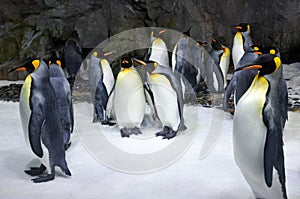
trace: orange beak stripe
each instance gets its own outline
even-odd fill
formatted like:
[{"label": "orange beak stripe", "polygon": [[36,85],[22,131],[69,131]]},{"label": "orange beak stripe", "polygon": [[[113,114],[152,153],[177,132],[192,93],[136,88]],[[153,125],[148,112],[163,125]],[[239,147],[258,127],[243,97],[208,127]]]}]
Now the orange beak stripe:
[{"label": "orange beak stripe", "polygon": [[166,29],[162,30],[158,33],[161,34],[167,31]]},{"label": "orange beak stripe", "polygon": [[112,52],[108,52],[103,54],[105,55],[103,56],[107,56],[112,54]]},{"label": "orange beak stripe", "polygon": [[26,71],[26,68],[24,67],[19,67],[21,68],[17,68],[16,71]]},{"label": "orange beak stripe", "polygon": [[251,65],[253,66],[248,66],[242,69],[245,70],[257,69],[261,69],[263,67],[260,65]]},{"label": "orange beak stripe", "polygon": [[242,29],[242,27],[237,25],[237,26],[234,27],[237,29]]}]

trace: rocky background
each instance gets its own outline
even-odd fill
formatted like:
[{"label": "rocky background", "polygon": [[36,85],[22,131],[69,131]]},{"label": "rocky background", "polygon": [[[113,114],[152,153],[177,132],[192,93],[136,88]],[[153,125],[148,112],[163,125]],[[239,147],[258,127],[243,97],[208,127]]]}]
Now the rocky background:
[{"label": "rocky background", "polygon": [[1,0],[0,11],[0,79],[16,80],[24,77],[21,73],[11,75],[7,74],[8,69],[17,65],[29,57],[47,58],[51,49],[58,49],[62,47],[72,31],[77,29],[83,49],[86,53],[108,37],[129,29],[140,27],[164,27],[182,32],[192,26],[191,37],[196,40],[209,41],[211,37],[217,37],[228,46],[231,47],[234,32],[233,25],[248,21],[252,26],[252,36],[255,43],[265,45],[273,45],[279,47],[284,63],[300,61],[300,2],[296,0],[266,0],[262,1],[256,0],[251,1],[237,0],[162,0],[158,1],[154,0]]}]

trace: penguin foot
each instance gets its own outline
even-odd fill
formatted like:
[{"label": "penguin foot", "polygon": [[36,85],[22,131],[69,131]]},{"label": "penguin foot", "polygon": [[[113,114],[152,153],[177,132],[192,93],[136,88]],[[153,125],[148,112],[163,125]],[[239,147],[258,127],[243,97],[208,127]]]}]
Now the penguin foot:
[{"label": "penguin foot", "polygon": [[41,164],[40,167],[31,167],[30,170],[25,170],[24,172],[29,175],[32,176],[38,176],[42,174],[46,171],[46,169],[45,165]]},{"label": "penguin foot", "polygon": [[107,125],[112,126],[116,124],[115,122],[112,122],[108,120],[105,120],[101,121],[102,126],[103,125]]},{"label": "penguin foot", "polygon": [[159,132],[156,133],[156,136],[164,136],[169,133],[170,129],[169,127],[165,126],[164,126],[163,130]]},{"label": "penguin foot", "polygon": [[71,145],[71,142],[70,142],[66,144],[64,144],[65,151],[67,151]]},{"label": "penguin foot", "polygon": [[164,139],[168,139],[168,140],[176,136],[177,134],[177,132],[172,130],[173,129],[171,129],[168,134],[164,135],[163,138]]},{"label": "penguin foot", "polygon": [[138,134],[142,134],[141,130],[137,127],[135,127],[131,130],[131,134],[138,135]]},{"label": "penguin foot", "polygon": [[31,180],[35,183],[38,183],[50,181],[54,179],[55,177],[55,175],[53,174],[45,174],[47,175],[42,175],[36,178],[35,178]]},{"label": "penguin foot", "polygon": [[124,137],[129,137],[131,133],[129,132],[127,128],[123,128],[119,131],[121,132],[121,136]]}]

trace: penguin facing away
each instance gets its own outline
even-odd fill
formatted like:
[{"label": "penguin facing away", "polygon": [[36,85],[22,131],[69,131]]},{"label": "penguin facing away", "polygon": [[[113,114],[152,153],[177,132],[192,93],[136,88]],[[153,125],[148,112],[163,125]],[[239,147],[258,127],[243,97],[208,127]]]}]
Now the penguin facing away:
[{"label": "penguin facing away", "polygon": [[115,81],[112,70],[109,63],[107,59],[103,58],[111,54],[111,52],[106,53],[102,53],[102,58],[98,58],[99,54],[96,50],[91,56],[89,68],[89,82],[91,90],[91,96],[94,106],[94,110],[93,121],[94,123],[99,121],[100,122],[105,125],[112,125],[115,123],[110,122],[108,117],[106,113],[107,109],[107,105],[108,99],[113,89],[113,87],[115,83]]},{"label": "penguin facing away", "polygon": [[145,106],[146,106],[143,82],[139,74],[133,66],[132,60],[124,56],[121,60],[121,70],[117,75],[112,103],[113,103],[114,113],[117,123],[119,126],[122,137],[128,137],[133,134],[137,135],[142,133],[140,130],[140,126],[143,120],[145,112]]},{"label": "penguin facing away", "polygon": [[281,108],[279,104],[280,100],[274,93],[280,94],[278,79],[270,80],[269,76],[276,74],[281,66],[281,59],[275,55],[269,54],[265,54],[258,57],[254,62],[237,70],[249,70],[256,69],[259,71],[254,78],[250,87],[240,99],[236,107],[233,123],[233,148],[235,161],[242,173],[245,179],[250,186],[256,198],[270,198],[274,199],[281,198],[287,198],[285,179],[284,154],[283,149],[283,129],[280,118],[281,112]]},{"label": "penguin facing away", "polygon": [[167,67],[162,66],[156,62],[150,61],[146,63],[139,60],[137,61],[141,63],[147,67],[154,68],[154,70],[150,74],[150,87],[154,97],[154,105],[156,109],[158,117],[162,123],[164,127],[160,132],[156,133],[156,136],[161,136],[165,139],[170,139],[176,136],[178,131],[182,131],[186,129],[186,126],[184,125],[183,110],[183,96],[181,88],[181,84],[179,80],[174,75],[170,68],[165,68]]},{"label": "penguin facing away", "polygon": [[66,72],[67,76],[67,78],[70,84],[71,90],[73,90],[73,88],[76,76],[78,72],[83,61],[83,55],[80,47],[78,35],[77,35],[73,32],[72,36],[73,37],[66,41],[66,42],[65,46],[63,50],[63,59]]},{"label": "penguin facing away", "polygon": [[42,175],[46,168],[42,163],[40,167],[34,167],[29,170],[25,170],[26,173],[33,176],[38,176],[37,178],[31,179],[35,182],[46,182],[55,178],[55,166],[59,166],[66,175],[71,176],[71,172],[69,171],[65,157],[64,137],[59,115],[58,106],[54,90],[50,82],[49,75],[49,69],[46,63],[37,59],[35,60],[30,60],[20,67],[11,70],[10,72],[15,71],[22,71],[26,70],[29,74],[26,78],[21,90],[20,97],[20,103],[19,105],[21,118],[25,139],[29,144],[34,154],[41,158],[43,155],[42,143],[47,149],[49,154],[50,172],[49,174]]},{"label": "penguin facing away", "polygon": [[69,83],[66,78],[63,71],[62,67],[61,62],[58,58],[54,57],[51,57],[49,61],[50,82],[54,90],[58,105],[60,119],[62,126],[64,134],[64,143],[66,151],[70,146],[71,144],[70,138],[74,128],[74,116],[71,89]]}]

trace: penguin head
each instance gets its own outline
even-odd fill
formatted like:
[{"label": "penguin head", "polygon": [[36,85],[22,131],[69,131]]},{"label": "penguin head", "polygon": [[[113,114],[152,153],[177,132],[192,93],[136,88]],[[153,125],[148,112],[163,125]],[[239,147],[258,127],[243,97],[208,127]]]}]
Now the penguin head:
[{"label": "penguin head", "polygon": [[182,37],[190,37],[190,34],[191,26],[188,30],[182,33]]},{"label": "penguin head", "polygon": [[28,73],[32,73],[36,71],[39,67],[40,65],[40,60],[38,59],[30,59],[27,61],[22,65],[9,71],[9,73],[10,73],[14,71],[27,71]]},{"label": "penguin head", "polygon": [[133,64],[131,59],[127,57],[122,57],[121,61],[120,62],[120,66],[123,68],[128,68],[132,67]]},{"label": "penguin head", "polygon": [[245,32],[250,31],[250,24],[246,23],[240,23],[239,25],[235,25],[234,28],[235,28],[240,32]]},{"label": "penguin head", "polygon": [[255,54],[260,55],[262,54],[262,47],[258,45],[252,45],[251,47],[250,45],[250,50],[249,51]]},{"label": "penguin head", "polygon": [[222,44],[218,41],[216,39],[212,38],[211,41],[211,45],[213,49],[218,50],[222,50],[223,49]]},{"label": "penguin head", "polygon": [[62,69],[62,64],[61,60],[57,57],[55,53],[53,52],[51,56],[48,60],[48,66],[49,66],[54,63],[55,64],[61,67]]},{"label": "penguin head", "polygon": [[197,47],[201,46],[204,47],[202,46],[206,46],[207,42],[203,42],[199,40],[196,41],[196,46],[199,46]]},{"label": "penguin head", "polygon": [[271,74],[277,71],[281,66],[281,61],[279,57],[275,55],[271,54],[264,54],[260,56],[252,63],[243,67],[239,68],[236,70],[234,71],[245,70],[258,69],[260,77],[261,76]]},{"label": "penguin head", "polygon": [[278,48],[277,48],[273,46],[269,46],[262,48],[262,53],[265,54],[269,54],[278,55],[276,56],[280,57],[280,54]]},{"label": "penguin head", "polygon": [[158,67],[158,63],[154,61],[144,61],[133,58],[133,60],[139,64],[140,64],[146,67],[147,72],[148,72],[150,73]]}]

